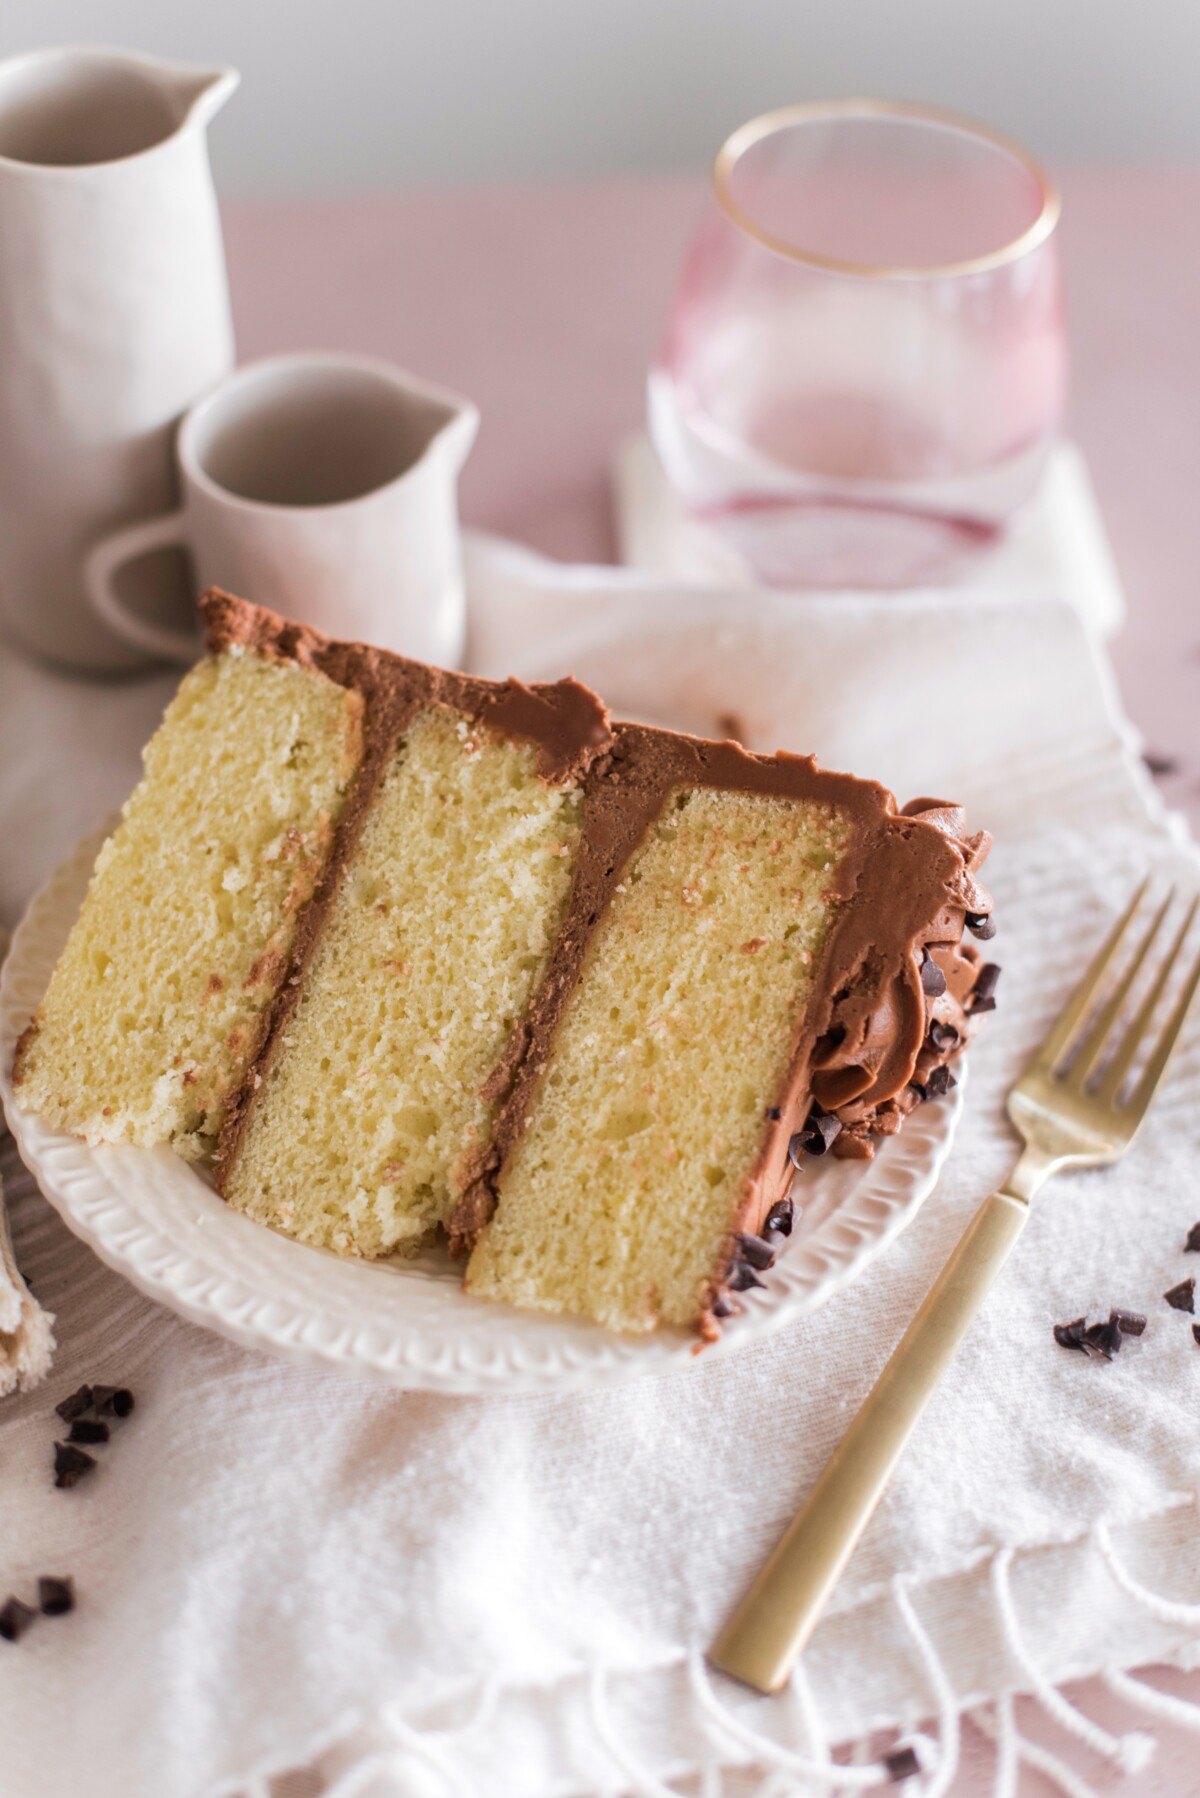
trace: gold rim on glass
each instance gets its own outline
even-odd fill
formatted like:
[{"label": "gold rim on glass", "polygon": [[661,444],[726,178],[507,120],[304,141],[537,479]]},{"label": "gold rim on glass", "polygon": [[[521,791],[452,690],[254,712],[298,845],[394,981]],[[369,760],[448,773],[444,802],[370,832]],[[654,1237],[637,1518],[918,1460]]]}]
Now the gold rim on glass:
[{"label": "gold rim on glass", "polygon": [[[997,268],[1029,254],[1049,237],[1058,221],[1062,205],[1058,190],[1042,167],[1018,143],[964,116],[942,109],[895,101],[854,98],[836,101],[799,103],[769,111],[738,127],[723,144],[714,162],[713,179],[717,200],[730,220],[752,239],[789,260],[818,270],[861,277],[913,279],[965,275]],[[1018,237],[992,251],[958,262],[918,265],[875,265],[832,258],[804,250],[763,228],[733,199],[732,174],[743,155],[759,141],[790,125],[854,117],[887,118],[924,123],[961,134],[1001,151],[1018,163],[1034,181],[1041,195],[1040,213]]]}]

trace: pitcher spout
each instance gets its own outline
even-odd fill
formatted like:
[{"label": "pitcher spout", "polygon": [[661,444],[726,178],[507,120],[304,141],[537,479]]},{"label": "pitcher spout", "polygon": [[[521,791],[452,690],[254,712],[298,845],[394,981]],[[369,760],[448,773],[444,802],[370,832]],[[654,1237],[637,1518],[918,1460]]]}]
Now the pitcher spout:
[{"label": "pitcher spout", "polygon": [[229,68],[204,69],[179,67],[172,75],[173,94],[181,125],[207,126],[236,90],[240,82],[240,72]]},{"label": "pitcher spout", "polygon": [[7,166],[10,176],[24,164],[69,168],[118,163],[159,147],[185,130],[206,125],[238,85],[239,76],[231,69],[172,64],[147,55],[87,46],[66,46],[25,53],[0,62],[0,167]]},{"label": "pitcher spout", "polygon": [[480,412],[471,402],[461,401],[455,404],[438,436],[437,440],[449,464],[456,473],[461,470],[475,441],[480,426]]}]

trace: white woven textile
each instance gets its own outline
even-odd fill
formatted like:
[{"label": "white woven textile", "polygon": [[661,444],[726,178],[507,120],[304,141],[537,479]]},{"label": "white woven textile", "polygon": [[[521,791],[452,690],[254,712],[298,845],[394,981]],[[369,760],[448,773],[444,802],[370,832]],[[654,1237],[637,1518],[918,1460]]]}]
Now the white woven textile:
[{"label": "white woven textile", "polygon": [[[721,680],[730,691],[771,682],[753,729],[893,780],[902,794],[949,791],[998,839],[986,876],[997,900],[1000,1007],[974,1053],[967,1114],[941,1187],[912,1227],[854,1288],[781,1337],[714,1366],[579,1397],[454,1400],[402,1394],[254,1356],[185,1325],[138,1297],[69,1236],[7,1154],[4,1163],[18,1253],[36,1291],[57,1315],[58,1357],[52,1382],[0,1409],[0,1591],[27,1595],[39,1572],[74,1574],[80,1608],[0,1648],[0,1789],[7,1798],[85,1791],[93,1798],[213,1798],[287,1790],[359,1798],[521,1797],[818,1792],[825,1745],[932,1718],[926,1791],[940,1794],[951,1776],[960,1708],[975,1710],[1015,1755],[1005,1694],[1040,1688],[1067,1730],[1088,1729],[1055,1691],[1067,1678],[1164,1660],[1193,1665],[1200,1636],[1199,1349],[1161,1293],[1191,1270],[1181,1244],[1200,1207],[1195,1177],[1200,1028],[1192,1029],[1145,1140],[1119,1169],[1065,1179],[1049,1192],[920,1428],[790,1690],[768,1701],[706,1677],[698,1654],[805,1492],[971,1213],[1013,1157],[1002,1095],[1110,916],[1143,870],[1193,880],[1192,850],[1169,829],[1112,718],[1104,674],[1073,612],[1060,602],[916,597],[771,606],[721,626]],[[169,682],[102,690],[62,681],[0,659],[0,833],[22,852],[0,865],[0,913],[7,919],[78,833],[126,791]],[[480,551],[472,571],[490,573],[482,661],[537,673],[545,629],[576,640],[581,677],[613,667],[604,631],[623,627],[622,599],[589,600],[585,582],[541,577],[542,636],[523,561]],[[51,1491],[52,1403],[84,1378],[130,1383],[139,1400],[96,1475],[71,1492]],[[640,590],[626,603],[643,651],[625,654],[630,692],[668,691],[688,666],[700,601]],[[1150,1327],[1111,1367],[1056,1348],[1051,1323],[1115,1305],[1146,1310]],[[1097,1734],[1096,1751],[1129,1768],[1146,1758],[1148,1739]],[[873,1764],[837,1777],[846,1790],[882,1779]]]},{"label": "white woven textile", "polygon": [[[19,1388],[32,1389],[47,1376],[54,1347],[53,1319],[34,1299],[17,1266],[8,1223],[3,1182],[0,1177],[0,1399]],[[0,924],[0,964],[4,960],[9,944],[8,932]]]}]

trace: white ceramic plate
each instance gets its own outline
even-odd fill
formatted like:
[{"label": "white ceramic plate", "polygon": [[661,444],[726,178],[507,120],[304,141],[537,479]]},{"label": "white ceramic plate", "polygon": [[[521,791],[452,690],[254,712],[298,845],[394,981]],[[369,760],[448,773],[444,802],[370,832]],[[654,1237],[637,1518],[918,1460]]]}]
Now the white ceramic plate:
[{"label": "white ceramic plate", "polygon": [[[15,1043],[44,990],[80,904],[100,840],[99,834],[84,841],[36,896],[16,934],[0,982],[0,1082],[7,1119],[26,1163],[66,1222],[104,1260],[153,1300],[248,1347],[299,1357],[407,1387],[461,1394],[577,1388],[693,1364],[694,1338],[672,1330],[641,1337],[620,1337],[588,1323],[522,1312],[467,1296],[448,1257],[431,1254],[417,1261],[353,1262],[295,1243],[229,1210],[194,1169],[166,1149],[92,1148],[15,1109],[9,1075]],[[962,1075],[949,1097],[914,1111],[901,1135],[883,1144],[873,1162],[810,1161],[794,1190],[803,1216],[763,1289],[742,1296],[744,1310],[703,1353],[706,1362],[772,1334],[824,1302],[848,1282],[907,1224],[935,1184],[962,1108]]]}]

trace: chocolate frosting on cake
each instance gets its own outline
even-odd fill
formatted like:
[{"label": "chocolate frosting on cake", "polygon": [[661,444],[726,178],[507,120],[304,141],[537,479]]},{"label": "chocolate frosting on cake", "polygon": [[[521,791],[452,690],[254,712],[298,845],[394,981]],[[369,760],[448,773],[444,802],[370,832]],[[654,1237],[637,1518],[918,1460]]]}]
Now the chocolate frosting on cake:
[{"label": "chocolate frosting on cake", "polygon": [[754,755],[733,741],[713,742],[633,724],[616,724],[612,749],[592,770],[587,781],[584,835],[566,921],[525,1026],[489,1085],[488,1097],[503,1101],[493,1134],[450,1221],[452,1245],[469,1251],[494,1207],[505,1158],[520,1135],[532,1096],[597,924],[628,862],[674,792],[694,786],[771,795],[834,806],[852,825],[850,844],[831,873],[831,891],[841,903],[814,976],[813,997],[797,1030],[782,1091],[767,1112],[761,1149],[745,1183],[737,1216],[701,1310],[701,1333],[713,1333],[713,1305],[722,1307],[739,1235],[758,1232],[772,1206],[789,1191],[793,1169],[787,1148],[814,1106],[838,1119],[832,1153],[870,1157],[873,1135],[895,1133],[909,1109],[948,1078],[934,1079],[965,1047],[976,1027],[969,1001],[979,970],[978,950],[962,941],[965,918],[990,916],[992,899],[974,877],[991,844],[986,832],[968,836],[961,809],[936,799],[918,799],[900,812],[892,795],[879,784],[820,769],[812,757]]},{"label": "chocolate frosting on cake", "polygon": [[367,704],[365,766],[376,754],[391,755],[406,724],[428,705],[441,704],[463,713],[503,738],[523,738],[536,745],[540,777],[555,785],[578,779],[611,741],[608,710],[596,694],[571,677],[552,684],[528,686],[516,680],[496,682],[436,668],[368,645],[336,641],[311,628],[289,622],[276,613],[212,588],[198,602],[212,652],[246,649],[270,659],[314,667],[339,684],[360,692]]},{"label": "chocolate frosting on cake", "polygon": [[321,884],[300,922],[288,977],[264,1020],[259,1045],[246,1079],[229,1108],[216,1155],[216,1187],[242,1141],[254,1095],[272,1059],[281,1030],[298,999],[301,979],[316,945],[326,913],[357,842],[374,793],[412,719],[431,706],[442,705],[471,719],[480,729],[506,739],[526,740],[535,747],[538,776],[553,785],[579,782],[612,742],[608,710],[589,688],[571,679],[528,687],[517,680],[494,682],[435,668],[371,646],[336,641],[311,628],[289,622],[276,613],[213,588],[198,601],[212,652],[248,652],[318,670],[340,685],[358,692],[364,700],[364,752],[355,785],[344,809]]}]

